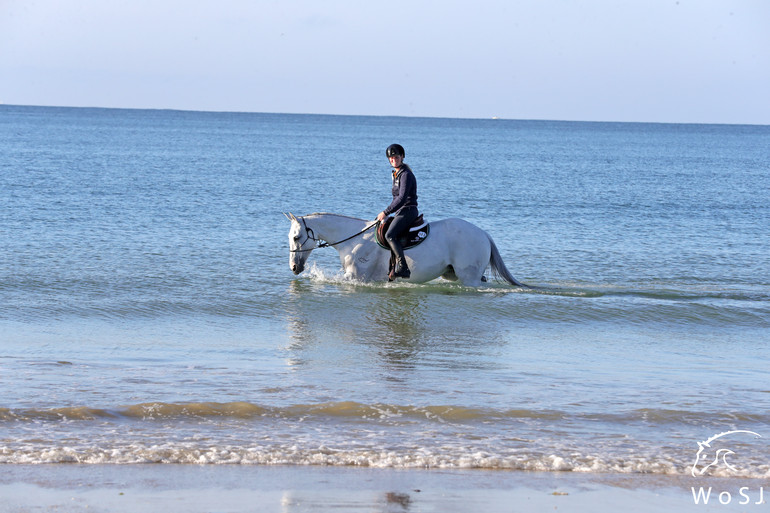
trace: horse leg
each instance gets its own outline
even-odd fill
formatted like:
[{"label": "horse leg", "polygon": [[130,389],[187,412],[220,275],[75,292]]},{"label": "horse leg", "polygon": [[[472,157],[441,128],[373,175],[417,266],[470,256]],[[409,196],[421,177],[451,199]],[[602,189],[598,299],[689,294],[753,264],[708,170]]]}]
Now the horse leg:
[{"label": "horse leg", "polygon": [[484,281],[484,273],[489,264],[490,244],[486,233],[471,225],[465,225],[471,229],[466,229],[457,239],[459,243],[451,252],[450,263],[456,277],[464,286],[473,287],[481,287]]},{"label": "horse leg", "polygon": [[482,285],[482,283],[486,281],[484,278],[484,272],[486,268],[486,264],[480,267],[475,265],[471,265],[462,269],[455,269],[455,273],[460,282],[464,285],[470,287],[478,287]]},{"label": "horse leg", "polygon": [[454,269],[450,264],[447,269],[441,276],[443,278],[449,281],[456,281],[459,279]]}]

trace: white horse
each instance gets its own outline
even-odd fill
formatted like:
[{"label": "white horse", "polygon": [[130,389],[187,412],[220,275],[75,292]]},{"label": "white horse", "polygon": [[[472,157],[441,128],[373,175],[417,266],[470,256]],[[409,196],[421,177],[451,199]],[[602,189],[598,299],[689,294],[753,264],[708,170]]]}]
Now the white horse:
[{"label": "white horse", "polygon": [[[485,231],[462,219],[451,218],[430,223],[430,235],[420,244],[404,252],[412,276],[405,281],[423,283],[441,277],[453,281],[459,280],[463,285],[477,287],[485,281],[484,272],[490,266],[494,273],[513,286],[528,287],[517,281],[507,269],[492,239]],[[302,273],[310,253],[318,247],[334,247],[339,253],[342,266],[346,276],[359,281],[387,281],[390,252],[376,243],[375,222],[329,213],[315,213],[297,218],[292,214],[285,215],[292,222],[289,234],[290,250],[290,268],[295,275]]]}]

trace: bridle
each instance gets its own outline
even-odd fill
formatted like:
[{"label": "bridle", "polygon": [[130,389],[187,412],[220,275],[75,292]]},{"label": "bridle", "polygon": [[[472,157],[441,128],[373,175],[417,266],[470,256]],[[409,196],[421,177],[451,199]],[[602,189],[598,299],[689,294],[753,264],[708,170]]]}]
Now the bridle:
[{"label": "bridle", "polygon": [[300,249],[308,240],[313,240],[316,244],[315,248],[306,249],[290,250],[291,253],[298,252],[308,252],[321,246],[319,244],[319,239],[316,238],[312,229],[308,227],[303,217],[299,218],[304,226],[306,234],[305,240],[299,244]]},{"label": "bridle", "polygon": [[315,247],[308,249],[301,249],[294,250],[290,249],[290,253],[309,252],[319,248],[332,247],[352,239],[361,235],[378,225],[381,221],[376,221],[367,226],[362,230],[346,238],[333,243],[329,243],[315,237],[314,231],[307,226],[304,217],[299,217],[305,229],[306,237],[304,241],[299,244],[300,249],[310,239],[316,243]]}]

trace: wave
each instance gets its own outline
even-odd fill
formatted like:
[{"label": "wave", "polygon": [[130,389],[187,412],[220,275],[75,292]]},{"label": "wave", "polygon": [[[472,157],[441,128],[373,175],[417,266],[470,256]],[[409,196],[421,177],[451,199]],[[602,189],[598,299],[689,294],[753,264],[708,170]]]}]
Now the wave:
[{"label": "wave", "polygon": [[756,285],[735,286],[716,283],[671,283],[663,282],[643,286],[572,282],[527,282],[532,288],[514,287],[493,278],[482,287],[478,288],[466,286],[439,278],[424,284],[418,284],[400,281],[392,282],[363,282],[347,276],[341,271],[330,273],[312,263],[306,272],[308,277],[295,279],[294,284],[306,281],[320,285],[333,285],[350,288],[346,290],[412,289],[430,292],[521,294],[592,298],[629,296],[633,297],[671,301],[725,300],[764,303],[770,301],[770,295],[766,286]]},{"label": "wave", "polygon": [[536,471],[649,472],[679,474],[684,473],[685,467],[673,461],[649,461],[644,458],[611,461],[593,456],[571,455],[541,455],[537,456],[526,454],[506,456],[484,452],[462,452],[452,453],[427,450],[405,451],[381,450],[340,450],[328,447],[305,449],[289,446],[281,448],[245,447],[183,447],[166,444],[150,446],[131,444],[122,447],[77,449],[70,447],[39,449],[0,449],[0,464],[70,463],[95,464],[133,464],[154,463],[179,464],[303,465],[361,466],[366,467],[498,469]]},{"label": "wave", "polygon": [[[330,304],[346,309],[357,307],[340,298],[360,295],[402,293],[422,299],[438,299],[447,296],[482,297],[492,300],[466,303],[465,307],[491,309],[501,306],[519,308],[519,318],[555,322],[579,320],[587,321],[654,322],[662,323],[770,327],[770,294],[767,287],[753,284],[696,283],[692,281],[663,281],[647,284],[608,284],[573,282],[533,282],[531,290],[492,281],[477,289],[440,279],[424,284],[394,283],[363,283],[349,278],[339,271],[329,273],[312,263],[304,277],[277,281],[258,287],[236,282],[209,279],[210,284],[181,279],[172,283],[139,277],[112,282],[81,278],[57,279],[6,277],[0,280],[0,319],[39,323],[54,319],[136,320],[147,321],[160,318],[279,319],[299,302],[322,295]],[[510,297],[515,304],[500,304]]]},{"label": "wave", "polygon": [[219,417],[248,418],[265,414],[267,409],[245,402],[218,403],[145,403],[113,409],[103,409],[83,406],[75,407],[65,407],[45,409],[0,409],[0,421],[56,421],[60,420],[83,421],[106,419],[128,419],[143,420],[185,418],[194,417]]},{"label": "wave", "polygon": [[[93,445],[81,447],[10,448],[0,446],[0,464],[56,464],[67,463],[90,464],[150,464],[239,465],[295,465],[350,466],[375,468],[464,469],[598,473],[690,475],[692,462],[681,454],[663,454],[657,453],[628,455],[584,454],[572,450],[550,453],[527,451],[510,453],[439,448],[417,448],[406,450],[394,450],[385,448],[341,449],[325,446],[306,448],[292,444],[276,447],[254,445],[242,446],[203,444],[164,444],[155,445],[127,444],[101,448]],[[770,465],[754,460],[743,469],[719,468],[709,472],[707,477],[733,478],[770,478]]]},{"label": "wave", "polygon": [[215,402],[170,403],[160,402],[150,402],[108,409],[83,406],[36,409],[18,409],[0,408],[0,422],[9,422],[123,420],[130,421],[175,420],[217,418],[248,419],[266,418],[316,420],[331,418],[370,421],[418,421],[430,423],[454,423],[481,424],[515,420],[531,420],[553,422],[600,422],[604,425],[619,425],[642,422],[655,425],[692,421],[700,423],[770,423],[770,413],[742,412],[732,411],[728,413],[648,408],[636,409],[618,413],[572,412],[557,410],[503,409],[457,405],[431,405],[423,406],[376,403],[369,404],[352,401],[327,402],[314,404],[301,404],[282,406],[266,406],[243,401],[223,403]]},{"label": "wave", "polygon": [[110,409],[103,409],[83,406],[42,409],[0,409],[0,421],[45,421],[68,420],[82,421],[108,419],[146,420],[163,419],[167,420],[193,418],[224,417],[243,419],[262,417],[291,418],[329,417],[359,419],[388,419],[402,418],[444,422],[481,421],[505,418],[525,418],[556,419],[564,414],[555,411],[507,410],[498,411],[486,408],[473,408],[462,406],[407,406],[384,404],[366,404],[350,401],[304,404],[279,407],[257,405],[249,402],[145,403]]},{"label": "wave", "polygon": [[[719,431],[715,428],[697,439],[704,426],[735,426],[754,430],[770,424],[770,414],[746,412],[715,413],[674,409],[638,409],[614,413],[476,407],[461,405],[429,405],[423,406],[345,401],[269,406],[245,402],[142,403],[115,408],[61,407],[42,409],[0,409],[0,422],[5,433],[0,440],[0,464],[80,463],[85,464],[154,464],[324,465],[403,468],[439,468],[488,469],[520,471],[552,471],[638,473],[688,475],[699,447],[697,442]],[[770,477],[770,453],[763,439],[731,440],[740,469],[714,468],[708,475],[726,477]]]}]

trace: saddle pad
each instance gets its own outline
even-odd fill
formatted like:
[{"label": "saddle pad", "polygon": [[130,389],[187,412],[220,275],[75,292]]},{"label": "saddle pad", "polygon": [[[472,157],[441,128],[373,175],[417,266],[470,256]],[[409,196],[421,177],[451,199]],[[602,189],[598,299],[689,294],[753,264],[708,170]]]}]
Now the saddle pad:
[{"label": "saddle pad", "polygon": [[[408,231],[402,234],[399,238],[402,248],[407,249],[417,246],[427,238],[430,232],[430,224],[424,221],[422,213],[415,221]],[[385,238],[385,234],[393,219],[392,217],[387,217],[377,228],[376,240],[378,244],[385,249],[391,249]]]}]

